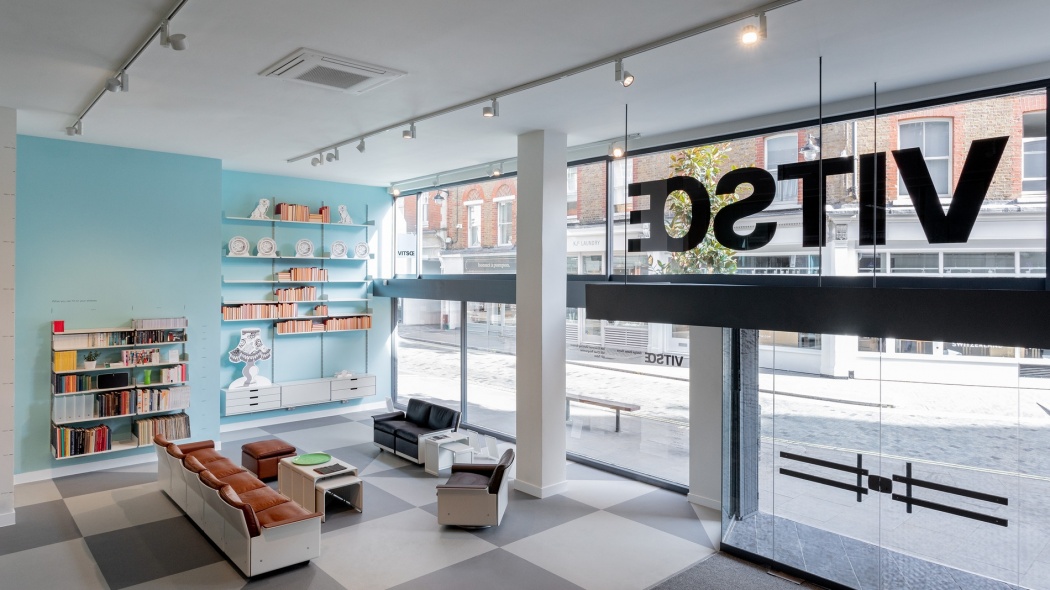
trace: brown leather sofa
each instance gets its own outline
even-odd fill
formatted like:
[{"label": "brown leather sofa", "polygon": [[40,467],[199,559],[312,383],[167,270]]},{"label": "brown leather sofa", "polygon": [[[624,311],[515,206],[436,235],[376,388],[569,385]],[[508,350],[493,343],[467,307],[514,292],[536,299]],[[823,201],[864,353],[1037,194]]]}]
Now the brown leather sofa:
[{"label": "brown leather sofa", "polygon": [[245,575],[249,577],[319,557],[321,514],[308,511],[268,486],[249,472],[217,453],[211,440],[177,445],[157,434],[154,439],[158,460],[158,480],[162,490],[191,518]]},{"label": "brown leather sofa", "polygon": [[507,449],[496,464],[453,464],[451,468],[452,473],[445,484],[437,486],[439,524],[472,527],[498,526],[502,521],[508,502],[508,482],[510,478],[507,472],[515,457],[513,449]]}]

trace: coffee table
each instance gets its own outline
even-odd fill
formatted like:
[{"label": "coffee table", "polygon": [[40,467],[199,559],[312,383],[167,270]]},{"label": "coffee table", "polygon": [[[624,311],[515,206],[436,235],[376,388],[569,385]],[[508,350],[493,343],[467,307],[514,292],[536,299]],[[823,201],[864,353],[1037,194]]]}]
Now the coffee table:
[{"label": "coffee table", "polygon": [[449,468],[453,462],[458,460],[461,456],[465,455],[472,460],[474,449],[467,444],[468,439],[467,435],[456,432],[443,432],[419,437],[424,447],[424,468],[427,473],[433,475],[438,475],[440,470]]},{"label": "coffee table", "polygon": [[[294,457],[288,457],[280,460],[278,464],[278,491],[307,510],[322,513],[322,523],[325,519],[325,497],[328,493],[359,511],[363,511],[363,484],[356,467],[334,458],[325,463],[306,466],[293,464]],[[346,469],[329,474],[318,474],[316,469],[332,465],[343,465]],[[350,497],[345,497],[342,493],[348,493]]]}]

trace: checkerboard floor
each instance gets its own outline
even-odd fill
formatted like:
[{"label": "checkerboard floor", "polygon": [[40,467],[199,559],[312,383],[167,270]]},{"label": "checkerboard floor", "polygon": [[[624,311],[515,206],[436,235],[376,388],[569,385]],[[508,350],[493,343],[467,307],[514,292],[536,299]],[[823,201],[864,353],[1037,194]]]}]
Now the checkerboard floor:
[{"label": "checkerboard floor", "polygon": [[278,436],[304,452],[325,451],[358,467],[365,485],[365,509],[361,514],[335,501],[328,504],[328,519],[322,526],[322,551],[318,560],[246,580],[157,486],[155,463],[59,478],[15,486],[17,525],[0,528],[0,587],[7,589],[192,589],[289,588],[319,590],[392,588],[438,590],[445,588],[643,589],[652,586],[713,554],[717,545],[719,513],[689,504],[683,496],[573,463],[567,464],[568,491],[542,500],[514,491],[502,526],[470,531],[436,524],[436,486],[448,478],[428,476],[421,467],[383,452],[373,445],[370,413],[337,416],[223,433],[221,452],[239,464],[242,443]]}]

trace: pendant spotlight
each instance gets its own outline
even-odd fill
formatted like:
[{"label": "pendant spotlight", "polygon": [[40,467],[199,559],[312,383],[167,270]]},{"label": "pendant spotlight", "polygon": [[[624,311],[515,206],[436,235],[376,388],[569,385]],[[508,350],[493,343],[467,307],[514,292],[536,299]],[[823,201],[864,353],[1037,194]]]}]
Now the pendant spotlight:
[{"label": "pendant spotlight", "polygon": [[409,129],[404,130],[402,134],[403,139],[416,139],[416,128],[414,122],[410,124]]},{"label": "pendant spotlight", "polygon": [[169,47],[176,51],[183,51],[186,47],[186,35],[182,34],[169,35],[169,22],[166,20],[161,22],[160,39],[160,45],[164,47]]},{"label": "pendant spotlight", "polygon": [[487,106],[483,107],[483,117],[490,118],[499,116],[499,104],[497,98],[493,98],[491,102],[491,106]]},{"label": "pendant spotlight", "polygon": [[615,61],[615,81],[620,83],[622,86],[627,87],[631,86],[635,80],[635,78],[631,73],[624,69],[622,58]]},{"label": "pendant spotlight", "polygon": [[359,153],[364,153],[366,148],[364,138],[362,138],[356,148]]},{"label": "pendant spotlight", "polygon": [[120,91],[127,92],[129,88],[129,79],[126,71],[121,71],[116,75],[106,80],[105,86],[107,91],[114,92]]},{"label": "pendant spotlight", "polygon": [[74,125],[70,126],[65,129],[67,136],[78,136],[82,135],[82,120],[77,120]]},{"label": "pendant spotlight", "polygon": [[327,154],[326,158],[328,162],[338,161],[339,159],[339,153],[337,148],[331,152]]},{"label": "pendant spotlight", "polygon": [[766,16],[764,12],[758,14],[759,22],[758,27],[752,25],[748,25],[743,28],[740,39],[741,43],[745,45],[752,45],[767,37]]}]

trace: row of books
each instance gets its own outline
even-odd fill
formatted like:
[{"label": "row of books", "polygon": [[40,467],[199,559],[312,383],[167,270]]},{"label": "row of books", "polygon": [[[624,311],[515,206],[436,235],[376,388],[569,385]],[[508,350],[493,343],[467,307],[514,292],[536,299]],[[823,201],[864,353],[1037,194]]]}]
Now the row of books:
[{"label": "row of books", "polygon": [[276,301],[281,302],[306,301],[314,301],[317,297],[317,288],[314,286],[305,286],[301,287],[276,289],[274,292]]},{"label": "row of books", "polygon": [[276,324],[276,329],[278,334],[308,333],[313,332],[325,332],[324,323],[314,320],[298,320],[294,321],[280,322]]},{"label": "row of books", "polygon": [[293,303],[283,303],[279,304],[247,304],[236,306],[222,306],[222,317],[223,321],[237,320],[260,319],[271,319],[290,318],[297,317],[298,313],[298,306]]},{"label": "row of books", "polygon": [[133,320],[132,327],[136,330],[156,330],[179,329],[188,327],[188,320],[184,317],[178,318],[161,318],[141,319]]},{"label": "row of books", "polygon": [[101,424],[97,426],[85,428],[81,427],[52,427],[52,446],[55,452],[55,456],[59,458],[87,454],[104,451],[111,449],[111,432],[108,426]]},{"label": "row of books", "polygon": [[326,331],[369,329],[371,328],[371,316],[354,316],[348,317],[329,318],[323,323]]},{"label": "row of books", "polygon": [[54,393],[72,393],[80,391],[91,390],[98,388],[96,375],[83,374],[81,375],[66,375],[54,377]]},{"label": "row of books", "polygon": [[281,271],[276,274],[276,281],[281,282],[308,281],[328,281],[328,269],[313,267],[294,267],[286,271]]},{"label": "row of books", "polygon": [[104,332],[76,334],[55,334],[53,338],[53,346],[55,350],[71,350],[102,347],[127,345],[131,344],[133,331],[123,331],[121,332]]},{"label": "row of books", "polygon": [[190,406],[191,388],[187,386],[149,389],[138,390],[136,413],[148,413],[188,408]]},{"label": "row of books", "polygon": [[177,440],[191,437],[189,417],[184,413],[171,415],[161,416],[136,420],[134,424],[134,430],[139,442],[139,446],[146,446],[151,444],[155,435],[160,434],[169,440]]},{"label": "row of books", "polygon": [[158,377],[152,381],[157,384],[161,384],[182,383],[188,381],[188,369],[187,365],[176,365],[176,366],[160,369]]},{"label": "row of books", "polygon": [[186,331],[158,330],[142,330],[134,333],[134,340],[136,344],[178,343],[186,341]]},{"label": "row of books", "polygon": [[285,203],[276,203],[275,210],[275,214],[280,220],[322,223],[330,223],[330,208],[326,206],[320,207],[318,213],[311,213],[310,208],[304,205]]},{"label": "row of books", "polygon": [[77,351],[73,350],[68,351],[55,351],[53,354],[53,369],[55,372],[68,371],[72,371],[77,369]]},{"label": "row of books", "polygon": [[153,364],[161,363],[160,356],[160,348],[149,348],[151,349],[129,350],[125,350],[121,351],[122,361],[126,366]]}]

